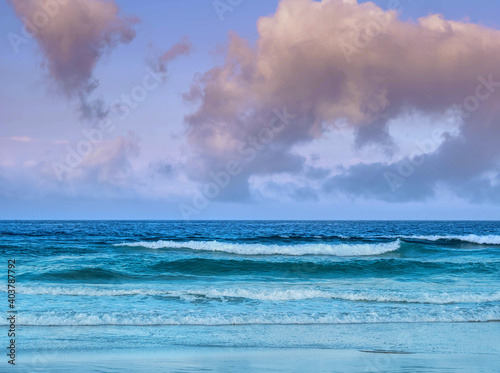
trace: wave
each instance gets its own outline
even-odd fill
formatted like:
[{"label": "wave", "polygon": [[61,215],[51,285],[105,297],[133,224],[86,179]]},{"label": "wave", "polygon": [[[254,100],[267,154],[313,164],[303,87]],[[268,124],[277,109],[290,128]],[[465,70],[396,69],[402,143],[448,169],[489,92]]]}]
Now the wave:
[{"label": "wave", "polygon": [[[239,298],[262,301],[288,301],[312,299],[326,299],[363,302],[400,303],[443,304],[500,302],[500,292],[490,293],[476,293],[414,292],[410,294],[394,291],[389,291],[374,293],[363,291],[339,291],[303,288],[297,289],[284,289],[254,287],[226,289],[206,288],[195,288],[179,290],[164,290],[143,288],[129,289],[105,289],[86,287],[24,287],[17,288],[17,293],[28,295],[82,296],[101,297],[130,296],[158,296],[180,298],[185,300],[208,299],[227,300]],[[6,287],[2,286],[0,291],[6,292]]]},{"label": "wave", "polygon": [[33,277],[38,278],[38,277],[50,280],[58,280],[81,281],[81,280],[88,281],[119,281],[123,280],[134,279],[136,276],[131,275],[117,271],[96,267],[88,267],[86,268],[69,269],[65,270],[45,272],[45,273],[30,275]]},{"label": "wave", "polygon": [[254,244],[239,244],[216,241],[190,241],[186,242],[166,241],[161,240],[154,242],[134,242],[115,244],[115,246],[141,247],[151,249],[188,249],[198,251],[203,251],[222,252],[241,255],[276,255],[297,256],[312,255],[335,256],[372,256],[398,250],[400,247],[400,240],[387,243],[365,244],[350,245],[346,244],[339,244],[335,245],[323,244],[272,245]]},{"label": "wave", "polygon": [[200,276],[214,276],[221,278],[241,275],[259,278],[352,278],[358,278],[411,276],[427,276],[439,274],[466,274],[497,275],[500,270],[500,261],[488,262],[467,262],[435,261],[373,257],[367,257],[344,260],[308,260],[292,258],[278,261],[267,256],[256,259],[247,257],[241,258],[199,258],[173,259],[167,258],[145,267],[140,264],[130,263],[130,267],[119,271],[111,268],[90,267],[71,269],[62,269],[58,271],[38,272],[22,275],[30,279],[57,282],[62,282],[66,281],[75,282],[79,281],[101,283],[115,283],[131,281],[153,281],[160,280],[177,281],[187,277]]},{"label": "wave", "polygon": [[421,235],[399,236],[392,236],[392,238],[398,238],[402,239],[430,241],[434,242],[441,241],[451,242],[456,241],[471,243],[482,245],[500,245],[500,236],[496,235],[486,235],[482,236],[473,234],[467,235]]},{"label": "wave", "polygon": [[340,235],[341,234],[333,235],[328,235],[324,234],[318,235],[310,235],[290,233],[288,234],[281,234],[261,235],[242,237],[237,239],[247,242],[284,242],[288,243],[291,242],[316,242],[320,241],[327,242],[335,242],[347,240],[349,241],[352,240],[356,241],[357,240],[363,241],[363,237]]},{"label": "wave", "polygon": [[220,277],[238,275],[275,276],[323,278],[352,277],[356,278],[371,277],[392,277],[412,275],[428,275],[440,273],[468,273],[497,274],[500,269],[500,262],[487,263],[483,262],[456,263],[450,262],[431,262],[407,259],[402,260],[389,258],[367,259],[358,259],[346,261],[323,261],[319,262],[309,261],[286,261],[278,262],[250,260],[246,259],[238,260],[203,258],[192,258],[172,261],[163,261],[151,266],[150,269],[154,271],[170,273]]},{"label": "wave", "polygon": [[[229,314],[213,313],[206,315],[178,315],[155,313],[117,312],[93,314],[89,313],[63,313],[54,311],[32,314],[23,313],[18,316],[18,325],[23,326],[93,326],[106,325],[139,326],[184,325],[260,325],[264,324],[271,325],[285,325],[293,324],[297,325],[318,324],[350,324],[393,323],[480,322],[500,321],[500,307],[486,310],[455,310],[433,314],[403,311],[387,313],[375,313],[377,312],[347,314],[343,313],[331,314],[298,314],[276,313]],[[6,325],[6,320],[1,320],[0,325]]]}]

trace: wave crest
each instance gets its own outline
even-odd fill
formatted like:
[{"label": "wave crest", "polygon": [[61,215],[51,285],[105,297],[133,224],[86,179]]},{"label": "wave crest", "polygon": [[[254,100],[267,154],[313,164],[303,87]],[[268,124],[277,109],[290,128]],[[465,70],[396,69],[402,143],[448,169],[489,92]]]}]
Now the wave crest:
[{"label": "wave crest", "polygon": [[313,255],[336,256],[369,256],[378,255],[397,250],[400,248],[400,239],[387,243],[365,244],[338,244],[334,245],[328,244],[313,244],[279,245],[247,244],[239,244],[216,241],[190,241],[186,242],[166,241],[147,242],[143,241],[139,242],[132,242],[117,244],[115,246],[141,247],[152,249],[188,249],[198,251],[224,252],[233,254],[244,255],[279,255],[294,256]]},{"label": "wave crest", "polygon": [[496,235],[486,235],[482,236],[473,234],[467,235],[423,235],[401,236],[397,236],[398,238],[405,239],[410,239],[430,241],[459,241],[478,244],[483,245],[500,245],[500,236]]}]

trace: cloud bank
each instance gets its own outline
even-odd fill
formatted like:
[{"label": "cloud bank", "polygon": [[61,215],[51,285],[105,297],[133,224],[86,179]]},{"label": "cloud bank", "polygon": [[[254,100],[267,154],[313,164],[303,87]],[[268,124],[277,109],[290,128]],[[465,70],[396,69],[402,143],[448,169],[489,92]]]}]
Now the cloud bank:
[{"label": "cloud bank", "polygon": [[[372,3],[335,0],[317,2],[310,0],[283,0],[274,15],[260,18],[257,25],[259,36],[255,46],[233,33],[230,37],[225,62],[198,76],[185,96],[186,101],[197,103],[197,109],[184,118],[192,154],[188,167],[191,178],[198,181],[208,180],[208,172],[223,169],[227,160],[241,155],[241,145],[267,127],[273,110],[284,108],[295,116],[292,124],[273,138],[244,169],[238,182],[227,188],[227,192],[242,198],[249,193],[248,185],[256,176],[290,173],[300,176],[306,175],[307,160],[294,151],[296,147],[322,138],[340,123],[355,134],[354,148],[375,146],[388,157],[385,162],[375,162],[365,159],[350,167],[338,168],[333,159],[331,166],[333,176],[325,177],[317,193],[344,195],[393,201],[420,200],[433,197],[441,188],[450,189],[459,197],[474,201],[499,201],[500,111],[500,31],[472,23],[446,20],[441,15],[432,15],[413,21],[401,21],[396,10],[385,11]],[[452,112],[457,114],[461,132],[455,136],[444,133],[439,145],[419,158],[392,159],[390,155],[398,146],[399,139],[391,135],[388,124],[409,113],[416,113],[420,116],[442,118]],[[411,172],[401,172],[409,164],[415,169]]]}]

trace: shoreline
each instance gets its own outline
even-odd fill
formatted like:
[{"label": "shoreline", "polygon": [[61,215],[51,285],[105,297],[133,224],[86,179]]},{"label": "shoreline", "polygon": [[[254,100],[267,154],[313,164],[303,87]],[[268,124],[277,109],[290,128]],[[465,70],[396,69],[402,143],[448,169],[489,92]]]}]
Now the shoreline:
[{"label": "shoreline", "polygon": [[[46,327],[50,328],[67,327],[86,327],[90,328],[97,327],[139,327],[143,328],[154,327],[223,327],[260,326],[324,326],[347,325],[378,325],[383,324],[387,325],[400,324],[408,324],[412,325],[417,324],[468,324],[499,323],[500,320],[486,320],[484,321],[417,321],[413,322],[403,321],[395,321],[391,322],[387,321],[373,322],[356,322],[334,323],[259,323],[212,324],[188,324],[190,323],[182,324],[99,324],[93,325],[89,324],[67,325],[35,325],[17,324],[17,326],[29,328],[33,328]],[[8,324],[0,324],[0,327],[8,326]]]},{"label": "shoreline", "polygon": [[307,349],[293,348],[266,348],[199,347],[172,351],[140,351],[128,350],[91,355],[74,353],[58,355],[54,360],[48,360],[41,356],[25,356],[15,369],[21,372],[63,372],[67,371],[80,372],[111,372],[122,371],[147,372],[152,371],[175,372],[233,372],[237,371],[252,372],[282,371],[297,372],[313,371],[320,372],[398,372],[406,371],[417,372],[447,372],[452,370],[460,372],[493,371],[500,365],[500,355],[494,355],[459,353],[420,353],[368,352],[356,350]]},{"label": "shoreline", "polygon": [[[222,372],[243,371],[254,372],[282,370],[296,372],[310,371],[321,372],[338,372],[361,371],[373,372],[428,371],[438,372],[447,370],[470,372],[482,367],[484,371],[493,371],[500,363],[500,322],[488,323],[431,323],[304,325],[251,325],[201,326],[172,325],[157,327],[118,326],[84,327],[21,327],[19,331],[17,370],[22,372],[95,371],[105,372],[120,371],[157,371]],[[39,343],[50,335],[50,344]]]}]

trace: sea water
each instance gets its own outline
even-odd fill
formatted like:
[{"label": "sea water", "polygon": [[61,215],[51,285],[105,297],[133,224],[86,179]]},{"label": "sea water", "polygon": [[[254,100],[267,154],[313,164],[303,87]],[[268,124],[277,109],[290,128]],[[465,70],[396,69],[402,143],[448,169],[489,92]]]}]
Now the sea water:
[{"label": "sea water", "polygon": [[[175,346],[274,348],[396,349],[405,352],[473,352],[498,355],[497,348],[484,342],[499,333],[500,307],[500,222],[362,221],[2,221],[0,225],[1,280],[2,308],[7,310],[7,261],[12,258],[16,264],[17,348],[21,354],[36,354],[46,360],[64,352],[120,351],[134,348],[147,351]],[[463,323],[480,323],[478,334],[464,343],[463,337],[452,338]],[[446,336],[448,342],[430,343]],[[418,341],[412,332],[417,324]]]}]

